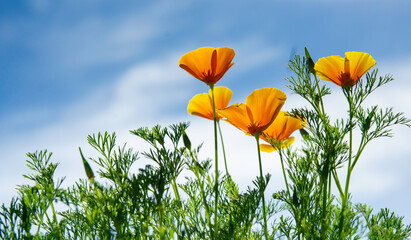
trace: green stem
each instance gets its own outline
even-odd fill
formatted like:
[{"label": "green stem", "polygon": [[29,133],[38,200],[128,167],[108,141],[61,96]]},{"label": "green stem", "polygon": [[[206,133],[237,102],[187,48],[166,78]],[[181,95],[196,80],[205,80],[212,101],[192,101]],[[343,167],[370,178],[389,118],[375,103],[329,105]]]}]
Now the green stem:
[{"label": "green stem", "polygon": [[340,194],[341,199],[342,198],[344,194],[339,180],[338,175],[335,169],[332,172],[334,180],[336,184]]},{"label": "green stem", "polygon": [[[195,170],[194,173],[199,184],[200,188],[200,192],[202,201],[204,206],[207,223],[207,224],[209,228],[210,239],[214,238],[213,237],[212,232],[212,227],[211,223],[209,206],[207,201],[204,189],[204,181],[201,180],[200,175],[198,170]],[[196,158],[193,155],[192,151],[190,149],[190,157],[195,161]],[[196,202],[196,201],[194,198],[193,200]],[[186,229],[188,229],[187,227]]]},{"label": "green stem", "polygon": [[214,220],[214,239],[219,239],[217,238],[218,234],[218,202],[219,194],[218,187],[219,183],[218,162],[218,149],[217,128],[217,122],[216,113],[215,102],[214,89],[214,85],[210,83],[210,86],[212,94],[213,112],[214,128],[215,150],[215,190],[214,188],[215,194],[215,204],[214,215],[215,213]]},{"label": "green stem", "polygon": [[344,227],[345,213],[347,203],[348,199],[348,195],[350,179],[352,171],[352,140],[353,136],[352,129],[353,129],[352,124],[353,114],[352,101],[351,94],[351,90],[350,88],[347,92],[346,96],[349,104],[349,124],[350,128],[349,135],[349,156],[347,169],[347,173],[345,187],[342,203],[341,217],[339,227],[339,234],[340,238],[342,237],[343,227]]},{"label": "green stem", "polygon": [[201,181],[200,177],[197,172],[195,174],[200,184],[200,192],[204,206],[205,210],[206,217],[207,223],[209,227],[210,231],[210,238],[212,238],[211,231],[212,231],[212,227],[210,217],[209,209],[205,193],[204,188],[204,181]]},{"label": "green stem", "polygon": [[223,136],[221,130],[220,123],[221,122],[217,121],[218,128],[221,141],[223,154],[224,158],[224,159],[226,174],[229,175],[227,164],[226,158],[225,149],[223,138]]},{"label": "green stem", "polygon": [[364,134],[361,140],[360,145],[359,147],[356,155],[353,162],[352,161],[351,172],[352,170],[356,164],[359,158],[359,157],[364,149],[364,148],[367,143],[365,140],[366,136],[366,134]]},{"label": "green stem", "polygon": [[[317,217],[318,212],[319,208],[319,205],[320,197],[316,197],[315,200],[315,212],[314,216]],[[319,194],[321,194],[323,186],[321,180],[320,182],[319,186],[320,184]],[[314,228],[315,224],[312,224],[312,231],[313,237],[316,231]]]},{"label": "green stem", "polygon": [[[325,167],[324,171],[321,175],[320,186],[320,194],[322,191],[323,195],[323,199],[322,208],[323,206],[321,229],[321,239],[325,239],[326,237],[326,222],[327,200],[327,191],[328,189],[330,195],[331,189],[331,177],[329,172],[330,162],[329,158],[328,156],[325,162]],[[317,103],[317,107],[319,104],[321,107],[321,111],[319,108],[319,115],[325,126],[327,131],[328,126],[328,122],[326,121],[325,114],[324,104],[322,98],[321,91],[318,79],[315,73],[314,75],[317,89],[319,98],[320,100],[320,104]],[[327,188],[327,184],[330,184],[329,188]],[[317,211],[317,206],[316,208],[316,213]],[[318,206],[318,202],[317,200],[317,204]],[[325,172],[325,177],[324,175]]]},{"label": "green stem", "polygon": [[326,164],[325,167],[326,167],[325,172],[328,175],[324,176],[321,176],[322,180],[323,190],[323,211],[321,231],[321,239],[326,239],[326,235],[327,227],[326,225],[327,221],[326,217],[327,213],[327,189],[328,191],[327,184],[328,184],[329,160],[327,159],[325,163]]},{"label": "green stem", "polygon": [[[287,190],[287,194],[289,199],[293,199],[293,198],[290,191],[288,182],[284,165],[284,162],[282,154],[281,144],[278,144],[278,146],[272,146],[274,147],[278,147],[279,157],[280,155],[280,161],[282,166],[282,170],[285,183]],[[294,205],[290,204],[290,206],[294,214],[297,227],[298,231],[298,239],[301,239],[301,232],[302,234],[301,227],[300,212],[296,208]]]},{"label": "green stem", "polygon": [[[260,194],[262,199],[263,211],[264,229],[265,239],[269,239],[268,236],[267,224],[266,209],[264,191],[263,192],[260,188]],[[259,139],[259,133],[258,133],[254,135],[256,139],[257,144],[258,156],[259,163],[260,177],[261,181],[264,181],[264,189],[266,184],[264,179],[263,176],[262,167],[260,150]]]},{"label": "green stem", "polygon": [[284,164],[282,156],[282,150],[280,149],[277,151],[279,152],[280,160],[282,167],[283,176],[285,181],[286,186],[288,194],[290,197],[290,192],[288,182],[286,175]]},{"label": "green stem", "polygon": [[330,200],[331,196],[331,184],[332,174],[328,174],[328,197]]},{"label": "green stem", "polygon": [[[180,195],[178,189],[178,187],[176,183],[176,179],[174,178],[173,177],[172,184],[173,190],[181,212],[184,212],[184,209],[181,200]],[[182,221],[185,228],[186,230],[187,228],[186,222],[184,217],[182,217],[181,221]],[[178,219],[178,225],[180,225],[180,219]],[[179,228],[180,230],[180,226],[178,226]]]},{"label": "green stem", "polygon": [[163,224],[164,207],[163,207],[161,203],[160,204],[158,207],[159,209],[159,234],[160,240],[164,240],[165,238],[165,232],[164,232],[165,230]]},{"label": "green stem", "polygon": [[321,94],[321,91],[319,86],[319,82],[316,75],[314,73],[315,81],[316,79],[316,84],[320,100],[321,109],[323,114],[325,113],[324,106]]}]

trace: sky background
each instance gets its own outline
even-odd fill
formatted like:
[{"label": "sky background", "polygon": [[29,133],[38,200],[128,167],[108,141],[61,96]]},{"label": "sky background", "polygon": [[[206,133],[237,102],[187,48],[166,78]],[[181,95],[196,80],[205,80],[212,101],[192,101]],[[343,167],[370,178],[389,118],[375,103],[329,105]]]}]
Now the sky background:
[{"label": "sky background", "polygon": [[[383,107],[394,107],[395,112],[405,112],[406,116],[411,117],[411,27],[411,1],[319,0],[259,1],[183,1],[100,1],[2,0],[0,4],[0,157],[0,203],[7,202],[16,194],[16,185],[28,182],[20,175],[29,173],[26,163],[26,153],[46,149],[53,152],[53,161],[61,163],[55,177],[66,176],[66,186],[85,176],[78,150],[79,145],[88,157],[99,156],[87,145],[86,136],[100,131],[117,132],[119,142],[140,151],[147,150],[147,145],[128,132],[142,126],[167,125],[183,121],[191,121],[188,133],[194,145],[204,142],[202,158],[213,157],[213,139],[212,122],[187,114],[187,102],[196,94],[208,91],[208,87],[178,67],[178,61],[184,53],[205,46],[219,47],[228,46],[236,51],[235,64],[218,84],[229,87],[234,93],[231,103],[242,102],[255,88],[274,87],[286,92],[288,98],[283,110],[305,106],[305,102],[287,89],[284,78],[293,75],[287,67],[288,59],[295,54],[303,54],[304,46],[308,47],[314,60],[331,55],[343,55],[348,51],[369,52],[376,61],[381,75],[392,74],[396,80],[375,92],[366,104],[377,104]],[[405,217],[407,223],[411,223],[411,191],[409,187],[411,180],[411,150],[409,143],[410,127],[394,127],[395,138],[380,139],[370,144],[353,172],[350,186],[354,202],[369,204],[376,209],[386,207]],[[244,190],[258,174],[258,164],[254,139],[246,136],[235,128],[223,123],[222,128],[225,139],[230,172]],[[279,159],[276,154],[263,154],[264,171],[273,175],[268,192],[284,188]],[[321,82],[331,87],[334,93],[325,99],[326,109],[333,118],[345,114],[346,104],[339,88],[328,82]],[[142,158],[135,166],[135,171],[147,162]],[[300,135],[294,134],[297,138],[295,146],[300,144]]]}]

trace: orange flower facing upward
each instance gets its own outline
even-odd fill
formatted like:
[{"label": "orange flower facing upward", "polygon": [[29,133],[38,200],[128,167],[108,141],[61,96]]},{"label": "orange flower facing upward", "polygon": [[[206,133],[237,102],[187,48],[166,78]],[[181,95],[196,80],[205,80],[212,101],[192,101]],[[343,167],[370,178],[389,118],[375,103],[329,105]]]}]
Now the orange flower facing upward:
[{"label": "orange flower facing upward", "polygon": [[223,76],[226,72],[234,63],[232,60],[234,58],[235,54],[234,50],[230,48],[226,47],[218,48],[207,47],[203,47],[187,53],[182,56],[179,62],[179,66],[196,78],[204,82],[208,85],[217,83]]},{"label": "orange flower facing upward", "polygon": [[376,64],[375,60],[367,53],[359,52],[346,52],[344,58],[340,56],[332,56],[321,58],[317,62],[314,67],[316,74],[323,80],[331,81],[340,86],[351,86],[355,85],[360,78]]},{"label": "orange flower facing upward", "polygon": [[280,90],[273,88],[264,88],[255,90],[246,98],[246,103],[236,104],[224,109],[218,111],[218,114],[224,118],[222,119],[227,121],[247,134],[253,135],[260,134],[271,124],[278,114],[286,99],[286,95]]},{"label": "orange flower facing upward", "polygon": [[[190,114],[195,115],[212,120],[214,119],[213,112],[212,94],[210,89],[208,94],[206,93],[196,95],[190,100],[188,105],[187,110]],[[215,103],[216,110],[226,108],[231,100],[232,95],[232,91],[226,87],[218,86],[214,87],[214,91]],[[217,112],[216,115],[217,120],[221,119],[221,117]]]},{"label": "orange flower facing upward", "polygon": [[295,131],[304,128],[306,123],[303,121],[294,117],[289,116],[287,112],[281,111],[270,126],[265,130],[263,132],[259,137],[270,144],[260,144],[261,151],[266,152],[271,152],[277,150],[275,141],[281,142],[281,148],[284,148],[290,145],[294,142],[295,138],[289,136]]}]

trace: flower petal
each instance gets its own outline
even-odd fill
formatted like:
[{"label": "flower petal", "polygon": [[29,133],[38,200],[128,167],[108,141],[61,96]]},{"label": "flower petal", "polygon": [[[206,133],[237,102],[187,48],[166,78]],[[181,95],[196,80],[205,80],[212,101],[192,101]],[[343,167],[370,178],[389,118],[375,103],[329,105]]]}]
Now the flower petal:
[{"label": "flower petal", "polygon": [[[231,99],[233,93],[232,92],[229,88],[221,86],[216,86],[218,87],[214,87],[215,103],[216,110],[217,109],[223,109],[227,107]],[[212,95],[211,90],[210,88],[209,92],[210,98]]]},{"label": "flower petal", "polygon": [[242,104],[235,104],[230,106],[230,107],[220,110],[216,112],[225,120],[234,126],[247,133],[248,131],[248,127],[250,123],[247,112],[247,107],[245,104],[241,103]]},{"label": "flower petal", "polygon": [[270,153],[277,150],[277,149],[272,146],[268,144],[260,144],[260,151],[268,153]]},{"label": "flower petal", "polygon": [[249,108],[249,118],[253,124],[257,127],[259,131],[265,130],[272,122],[279,113],[281,108],[284,104],[286,99],[286,95],[281,91],[277,89],[273,88],[263,88],[252,91],[254,92],[248,96],[246,100],[246,104]]},{"label": "flower petal", "polygon": [[349,58],[350,64],[350,72],[351,78],[354,82],[355,83],[368,71],[376,64],[375,60],[368,53],[360,52],[346,52],[345,55],[348,60]]},{"label": "flower petal", "polygon": [[335,56],[324,57],[319,59],[315,65],[313,69],[317,72],[316,73],[320,78],[320,79],[329,81],[333,82],[338,85],[341,86],[341,82],[339,78],[341,74],[344,70],[344,60],[345,59],[340,56],[334,55]]},{"label": "flower petal", "polygon": [[210,96],[206,93],[202,93],[204,94],[198,94],[193,97],[189,102],[187,109],[187,110],[190,114],[195,115],[212,120],[214,119],[213,115],[212,100]]},{"label": "flower petal", "polygon": [[217,54],[217,63],[214,73],[215,71],[215,82],[216,82],[221,79],[230,67],[234,64],[232,61],[235,55],[235,53],[233,49],[226,47],[216,48]]},{"label": "flower petal", "polygon": [[179,66],[196,78],[203,81],[210,77],[214,75],[212,68],[212,60],[216,53],[216,49],[211,47],[202,47],[187,53],[182,56],[179,62]]},{"label": "flower petal", "polygon": [[264,131],[262,136],[265,136],[269,138],[276,139],[279,141],[283,141],[286,139],[288,139],[291,134],[296,130],[304,128],[305,123],[301,120],[294,117],[289,116],[287,112],[283,111],[281,111],[277,116],[271,125],[265,130]]},{"label": "flower petal", "polygon": [[291,137],[289,138],[283,142],[282,143],[281,148],[285,148],[290,146],[295,140],[295,138],[293,137]]},{"label": "flower petal", "polygon": [[184,69],[193,76],[209,85],[210,84],[214,84],[220,80],[224,75],[225,73],[234,63],[231,62],[234,57],[235,53],[233,49],[227,47],[217,48],[217,49],[210,47],[203,47],[187,53],[182,56],[179,62],[179,66]]},{"label": "flower petal", "polygon": [[[260,144],[260,151],[268,153],[279,150],[275,146],[267,144]],[[293,137],[288,138],[288,139],[281,143],[281,147],[282,149],[288,147],[293,143],[295,139],[294,137]]]}]

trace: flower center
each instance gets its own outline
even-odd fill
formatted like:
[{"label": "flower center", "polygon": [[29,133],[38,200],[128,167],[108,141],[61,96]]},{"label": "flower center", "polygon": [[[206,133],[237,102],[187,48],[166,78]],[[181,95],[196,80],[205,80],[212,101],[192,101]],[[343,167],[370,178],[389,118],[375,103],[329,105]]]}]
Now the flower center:
[{"label": "flower center", "polygon": [[354,84],[354,82],[349,72],[341,72],[340,76],[338,78],[341,83],[341,86],[347,86],[345,85],[353,86]]}]

